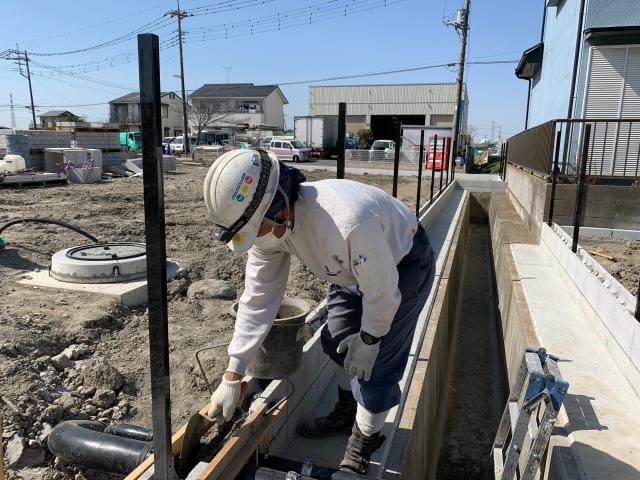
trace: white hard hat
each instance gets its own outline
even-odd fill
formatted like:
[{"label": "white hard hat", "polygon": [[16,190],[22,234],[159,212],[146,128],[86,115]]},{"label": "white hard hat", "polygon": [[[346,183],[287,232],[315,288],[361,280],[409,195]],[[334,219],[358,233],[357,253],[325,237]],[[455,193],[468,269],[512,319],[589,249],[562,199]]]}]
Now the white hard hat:
[{"label": "white hard hat", "polygon": [[206,207],[215,225],[214,236],[217,240],[225,242],[232,251],[246,251],[253,245],[263,218],[272,202],[277,191],[279,175],[279,163],[274,153],[259,149],[241,149],[228,152],[219,157],[210,168],[205,178],[203,190]]}]

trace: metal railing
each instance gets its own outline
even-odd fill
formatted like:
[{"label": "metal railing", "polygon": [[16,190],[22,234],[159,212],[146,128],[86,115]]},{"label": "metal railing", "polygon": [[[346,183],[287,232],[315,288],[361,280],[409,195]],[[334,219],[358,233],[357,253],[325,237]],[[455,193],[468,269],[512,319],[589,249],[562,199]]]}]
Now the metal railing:
[{"label": "metal railing", "polygon": [[561,119],[553,120],[527,130],[516,135],[508,140],[508,162],[547,176],[552,174],[554,155],[559,155],[559,175],[576,175],[579,171],[583,150],[584,130],[588,124],[592,132],[587,146],[586,175],[591,177],[636,178],[640,175],[640,118],[620,119],[601,118],[603,119]]}]

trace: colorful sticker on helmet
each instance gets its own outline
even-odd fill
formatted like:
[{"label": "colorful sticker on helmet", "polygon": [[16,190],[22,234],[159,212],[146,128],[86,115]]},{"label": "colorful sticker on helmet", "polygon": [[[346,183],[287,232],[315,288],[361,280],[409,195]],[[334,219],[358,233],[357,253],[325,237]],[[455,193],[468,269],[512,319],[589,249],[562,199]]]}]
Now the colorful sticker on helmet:
[{"label": "colorful sticker on helmet", "polygon": [[244,194],[245,194],[249,193],[250,189],[248,185],[245,184],[240,187],[240,192]]},{"label": "colorful sticker on helmet", "polygon": [[252,157],[252,164],[255,166],[259,166],[259,158],[257,154],[254,154]]},{"label": "colorful sticker on helmet", "polygon": [[253,177],[249,175],[247,175],[244,180],[245,183],[250,184],[253,182]]},{"label": "colorful sticker on helmet", "polygon": [[235,200],[239,202],[243,202],[245,198],[245,196],[241,194],[237,194],[235,197]]}]

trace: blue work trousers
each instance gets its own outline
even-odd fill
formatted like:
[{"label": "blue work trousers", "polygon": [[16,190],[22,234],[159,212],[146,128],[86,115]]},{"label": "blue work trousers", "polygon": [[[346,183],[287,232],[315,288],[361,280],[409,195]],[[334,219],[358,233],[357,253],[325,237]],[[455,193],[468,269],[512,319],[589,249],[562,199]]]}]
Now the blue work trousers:
[{"label": "blue work trousers", "polygon": [[[381,339],[380,350],[369,381],[356,379],[352,381],[353,393],[357,402],[373,413],[381,413],[398,404],[401,394],[398,383],[402,376],[406,365],[419,313],[422,309],[433,283],[435,268],[435,257],[427,235],[421,225],[414,237],[412,249],[398,264],[399,288],[401,295],[401,302],[392,322],[389,332]],[[360,331],[362,312],[362,294],[351,289],[347,289],[331,284],[328,288],[327,304],[328,320],[321,333],[321,341],[324,352],[336,363],[343,366],[345,354],[337,354],[336,350],[340,342],[348,336]]]}]

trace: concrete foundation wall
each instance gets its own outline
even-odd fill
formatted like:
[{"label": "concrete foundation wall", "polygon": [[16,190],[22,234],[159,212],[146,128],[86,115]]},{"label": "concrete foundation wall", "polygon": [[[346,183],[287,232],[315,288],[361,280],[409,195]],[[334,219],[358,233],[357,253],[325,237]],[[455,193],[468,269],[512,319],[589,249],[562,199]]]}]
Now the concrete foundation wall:
[{"label": "concrete foundation wall", "polygon": [[467,198],[452,241],[450,253],[447,259],[429,321],[424,341],[419,353],[411,385],[408,394],[405,409],[399,423],[396,437],[403,435],[409,436],[409,442],[402,467],[402,479],[434,478],[439,451],[444,419],[439,415],[443,398],[446,394],[451,338],[453,330],[459,287],[461,280],[470,218],[469,199]]},{"label": "concrete foundation wall", "polygon": [[[587,185],[586,206],[583,216],[582,226],[588,227],[633,230],[640,230],[640,187],[626,186]],[[507,165],[508,192],[514,207],[536,239],[540,239],[540,221],[548,221],[548,215],[551,192],[551,184],[544,179],[512,165]],[[573,224],[577,189],[575,184],[557,184],[554,206],[554,222],[564,226]]]},{"label": "concrete foundation wall", "polygon": [[497,194],[493,193],[489,206],[489,218],[495,276],[498,294],[498,307],[504,347],[504,354],[509,384],[511,386],[515,378],[524,350],[528,347],[539,348],[539,343],[535,331],[519,276],[511,250],[511,244],[531,244],[536,243],[533,235],[523,223],[515,209],[505,194]]}]

